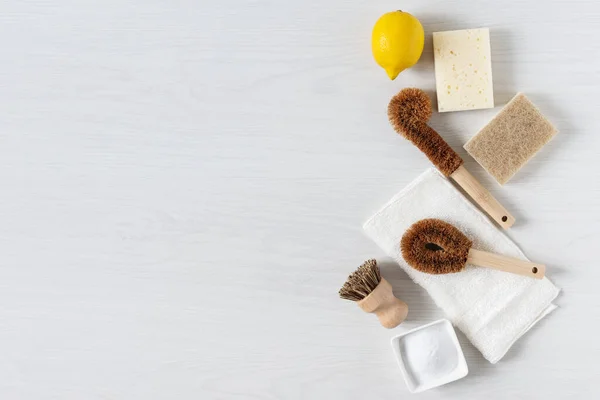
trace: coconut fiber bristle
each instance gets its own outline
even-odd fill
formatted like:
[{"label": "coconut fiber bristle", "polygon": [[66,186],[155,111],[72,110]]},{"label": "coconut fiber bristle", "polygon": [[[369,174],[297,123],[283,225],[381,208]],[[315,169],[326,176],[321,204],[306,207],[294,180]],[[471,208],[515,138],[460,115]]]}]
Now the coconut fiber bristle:
[{"label": "coconut fiber bristle", "polygon": [[404,234],[401,240],[401,252],[406,262],[411,266],[419,271],[431,274],[442,274],[458,272],[465,266],[472,243],[465,235],[454,226],[439,219],[423,219],[412,225]]},{"label": "coconut fiber bristle", "polygon": [[460,157],[443,139],[436,131],[426,124],[432,114],[432,110],[431,101],[428,95],[422,90],[414,88],[405,88],[392,98],[388,106],[388,117],[393,128],[399,133],[418,147],[445,176],[449,176],[461,166],[463,161]]},{"label": "coconut fiber bristle", "polygon": [[341,298],[354,301],[360,301],[370,294],[377,286],[380,283],[381,279],[380,271],[375,259],[370,259],[362,264],[356,271],[351,274],[339,292]]}]

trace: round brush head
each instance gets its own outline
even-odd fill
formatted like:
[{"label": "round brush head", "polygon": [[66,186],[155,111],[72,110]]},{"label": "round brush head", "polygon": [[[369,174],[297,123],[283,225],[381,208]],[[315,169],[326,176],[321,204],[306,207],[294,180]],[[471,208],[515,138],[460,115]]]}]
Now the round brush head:
[{"label": "round brush head", "polygon": [[354,301],[360,301],[366,297],[377,287],[381,280],[380,270],[375,259],[370,259],[362,264],[356,271],[351,274],[339,292],[341,298]]},{"label": "round brush head", "polygon": [[423,90],[414,88],[405,88],[392,98],[388,106],[388,117],[392,126],[396,131],[416,145],[445,176],[451,175],[463,162],[459,155],[445,142],[437,132],[426,124],[432,114],[432,110],[431,101],[429,97]]},{"label": "round brush head", "polygon": [[404,234],[401,240],[401,253],[408,264],[419,271],[431,274],[443,274],[460,272],[466,264],[469,252],[473,243],[462,232],[452,225],[439,219],[423,219],[413,224]]},{"label": "round brush head", "polygon": [[430,98],[423,90],[415,88],[405,88],[392,98],[388,106],[388,116],[393,127],[398,132],[410,140],[411,131],[405,127],[416,127],[423,123],[427,123],[432,114],[432,106]]}]

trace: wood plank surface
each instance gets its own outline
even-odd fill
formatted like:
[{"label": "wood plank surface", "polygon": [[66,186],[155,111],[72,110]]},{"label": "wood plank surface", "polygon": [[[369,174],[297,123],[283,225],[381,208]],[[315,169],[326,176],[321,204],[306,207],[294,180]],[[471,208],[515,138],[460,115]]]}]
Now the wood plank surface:
[{"label": "wood plank surface", "polygon": [[[600,126],[598,96],[600,89],[600,4],[594,1],[506,1],[446,0],[366,1],[170,0],[6,0],[0,3],[0,377],[0,399],[327,399],[400,399],[409,396],[390,347],[391,336],[444,316],[431,300],[362,233],[362,222],[429,166],[427,159],[392,130],[385,115],[388,99],[403,87],[416,86],[435,94],[431,32],[474,27],[490,27],[496,109],[432,115],[431,124],[466,161],[466,167],[517,219],[507,234],[533,259],[547,265],[547,274],[563,291],[556,303],[560,308],[524,336],[498,365],[490,365],[459,332],[470,370],[467,378],[419,395],[419,399],[598,399],[600,343],[597,339],[600,271],[595,251],[600,239]],[[524,92],[559,129],[558,135],[504,187],[499,186],[461,147],[518,91]],[[370,48],[371,27],[382,13],[400,8],[418,16],[427,31],[425,52],[420,63],[391,82],[373,60]],[[408,321],[391,331],[382,328],[375,317],[336,297],[348,273],[372,256],[378,259],[397,296],[409,305]]]}]

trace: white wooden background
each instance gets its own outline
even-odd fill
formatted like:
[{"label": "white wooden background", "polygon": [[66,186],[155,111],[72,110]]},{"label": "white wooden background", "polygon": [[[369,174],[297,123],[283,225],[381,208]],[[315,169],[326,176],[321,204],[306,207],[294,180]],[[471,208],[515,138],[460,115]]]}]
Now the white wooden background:
[{"label": "white wooden background", "polygon": [[[548,264],[550,277],[563,291],[556,303],[561,307],[520,340],[499,364],[491,365],[460,335],[471,373],[465,379],[418,396],[422,399],[530,399],[599,398],[600,340],[598,243],[600,239],[600,124],[599,119],[600,7],[596,1],[358,0],[247,1],[241,0],[3,0],[0,5],[0,399],[395,399],[409,396],[388,344],[392,335],[443,316],[425,292],[411,282],[362,232],[362,222],[430,165],[420,153],[392,131],[385,117],[388,99],[407,85],[434,91],[431,32],[483,26],[491,29],[496,110],[435,114],[430,123],[465,157],[468,166],[519,219],[509,234],[531,258]],[[559,128],[560,134],[504,188],[500,188],[460,147],[518,91],[524,91]],[[400,8],[420,18],[427,32],[426,49],[420,63],[391,83],[370,57],[370,31],[379,14]],[[336,296],[348,273],[369,257],[378,257],[398,296],[410,304],[409,320],[394,331],[382,329],[374,318]]]}]

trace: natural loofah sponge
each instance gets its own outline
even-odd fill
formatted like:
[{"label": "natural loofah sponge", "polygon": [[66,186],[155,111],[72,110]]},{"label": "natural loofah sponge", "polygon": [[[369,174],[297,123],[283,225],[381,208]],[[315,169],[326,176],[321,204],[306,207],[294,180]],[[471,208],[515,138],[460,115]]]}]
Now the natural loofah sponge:
[{"label": "natural loofah sponge", "polygon": [[469,154],[490,174],[502,185],[509,181],[517,171],[525,165],[543,146],[553,138],[558,131],[540,112],[530,100],[523,93],[519,93],[483,128],[463,146]]}]

